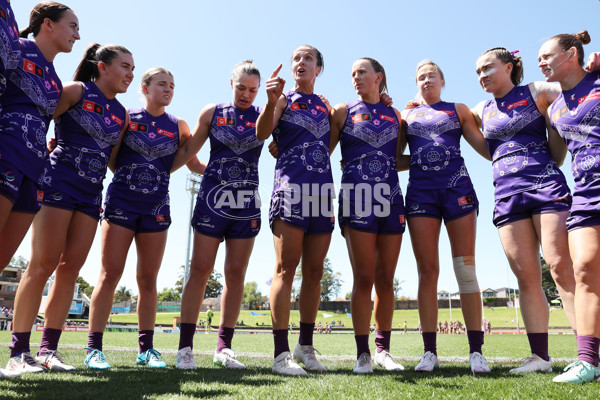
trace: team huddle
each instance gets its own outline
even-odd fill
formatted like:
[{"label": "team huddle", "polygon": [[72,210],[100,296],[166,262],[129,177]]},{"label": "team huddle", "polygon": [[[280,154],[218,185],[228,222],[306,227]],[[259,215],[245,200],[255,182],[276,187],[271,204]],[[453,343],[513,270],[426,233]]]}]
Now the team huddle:
[{"label": "team huddle", "polygon": [[[157,304],[157,280],[170,223],[169,175],[185,164],[192,172],[203,174],[192,219],[194,242],[190,273],[183,292],[177,369],[194,369],[193,340],[204,295],[221,241],[226,241],[225,278],[214,364],[226,368],[245,369],[231,347],[242,300],[245,275],[255,238],[261,229],[258,164],[265,139],[274,138],[269,150],[277,158],[268,221],[273,234],[276,260],[270,295],[274,345],[273,372],[288,376],[327,371],[316,356],[313,341],[324,262],[335,226],[334,197],[339,201],[337,220],[348,249],[354,279],[351,306],[357,353],[354,374],[372,373],[374,365],[393,372],[405,369],[391,355],[390,342],[394,304],[393,280],[406,224],[410,232],[419,274],[418,301],[424,353],[415,370],[428,373],[439,367],[436,340],[437,320],[438,241],[443,220],[448,233],[469,346],[469,363],[474,374],[491,371],[483,354],[481,294],[476,275],[475,238],[478,200],[460,149],[461,136],[492,165],[495,194],[494,219],[506,256],[519,284],[520,302],[532,355],[510,373],[552,372],[548,346],[548,309],[541,283],[540,245],[577,338],[579,358],[553,381],[584,384],[600,376],[599,356],[600,336],[600,245],[600,53],[592,53],[585,68],[583,45],[590,42],[588,31],[551,37],[539,49],[539,66],[547,81],[522,85],[523,65],[517,54],[499,46],[486,51],[475,61],[479,85],[494,97],[471,109],[464,104],[441,101],[445,81],[442,69],[430,59],[418,63],[415,77],[420,99],[400,111],[391,106],[384,67],[374,58],[362,57],[352,64],[352,82],[359,99],[332,106],[324,96],[315,94],[315,83],[324,66],[323,54],[313,46],[301,45],[292,52],[293,89],[287,91],[278,66],[266,82],[267,103],[263,108],[253,105],[262,81],[258,68],[249,59],[236,64],[231,77],[232,101],[204,106],[193,131],[182,119],[166,112],[174,93],[174,76],[162,66],[147,70],[140,79],[146,107],[127,109],[115,98],[131,85],[135,66],[132,54],[123,46],[92,44],[87,48],[72,81],[63,86],[51,63],[57,54],[70,52],[79,35],[78,17],[67,5],[46,1],[34,6],[28,27],[19,33],[9,0],[0,0],[0,262],[6,267],[32,224],[32,258],[17,290],[14,309],[11,354],[3,376],[50,370],[74,370],[57,351],[78,274],[88,254],[100,220],[102,267],[91,298],[88,341],[84,363],[89,369],[111,369],[102,348],[103,336],[131,243],[136,240],[137,258],[139,352],[136,363],[154,368],[167,367],[153,343]],[[291,291],[298,263],[302,263],[299,340],[292,353],[288,339]],[[44,286],[51,274],[56,274],[46,305],[40,350],[34,356],[30,350],[30,333],[41,303]],[[339,143],[343,169],[339,194],[335,195],[330,156]],[[575,184],[572,193],[560,168],[568,150],[571,154]],[[209,138],[211,156],[206,164],[195,156]],[[370,321],[374,312],[376,331],[374,357],[369,347]],[[407,193],[403,197],[397,171],[409,170]],[[108,167],[114,174],[103,201],[101,192]],[[47,143],[46,137],[51,119],[55,124],[56,138]],[[375,287],[374,310],[370,300]]]}]

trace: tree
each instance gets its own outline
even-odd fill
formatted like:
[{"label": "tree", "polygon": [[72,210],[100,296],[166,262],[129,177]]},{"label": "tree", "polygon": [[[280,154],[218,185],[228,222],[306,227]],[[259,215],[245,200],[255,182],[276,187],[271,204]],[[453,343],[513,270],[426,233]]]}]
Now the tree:
[{"label": "tree", "polygon": [[223,286],[220,282],[222,275],[214,270],[213,271],[207,283],[205,294],[204,298],[215,298],[219,296],[222,292]]},{"label": "tree", "polygon": [[94,289],[94,286],[91,286],[83,277],[79,276],[78,277],[76,283],[80,284],[79,285],[79,293],[82,293],[89,297],[91,297],[92,293]]},{"label": "tree", "polygon": [[244,285],[243,300],[243,304],[248,304],[249,309],[257,309],[262,303],[262,294],[257,289],[257,282],[248,282]]},{"label": "tree", "polygon": [[165,288],[159,293],[158,294],[158,301],[176,301],[181,299],[180,295],[177,289],[171,288]]},{"label": "tree", "polygon": [[548,302],[554,299],[558,296],[558,291],[555,283],[553,279],[548,266],[544,258],[540,255],[540,262],[542,273],[542,286],[543,290]]},{"label": "tree", "polygon": [[324,301],[328,301],[333,300],[339,295],[343,281],[341,278],[341,273],[337,272],[333,272],[330,260],[326,257],[324,261],[323,275],[321,279],[321,297]]},{"label": "tree", "polygon": [[352,296],[352,292],[347,292],[345,296],[345,299],[348,301],[350,301]]},{"label": "tree", "polygon": [[[30,260],[28,260],[22,256],[11,257],[10,265],[17,267],[26,268],[27,268],[29,261]],[[3,269],[6,266],[2,266]]]},{"label": "tree", "polygon": [[400,292],[402,289],[402,285],[404,282],[405,281],[401,281],[396,277],[394,277],[393,284],[393,286],[394,298],[397,299],[399,298]]},{"label": "tree", "polygon": [[127,287],[123,285],[118,288],[113,297],[113,303],[118,303],[127,301],[131,300],[132,296],[132,294],[131,290],[126,288]]},{"label": "tree", "polygon": [[176,282],[175,285],[175,289],[179,294],[181,296],[183,292],[185,281],[185,265],[181,265],[180,268],[179,278]]}]

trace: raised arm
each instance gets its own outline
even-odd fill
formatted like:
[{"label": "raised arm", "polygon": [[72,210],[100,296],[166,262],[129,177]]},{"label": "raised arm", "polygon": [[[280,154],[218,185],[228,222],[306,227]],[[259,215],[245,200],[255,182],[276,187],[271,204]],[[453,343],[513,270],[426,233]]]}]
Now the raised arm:
[{"label": "raised arm", "polygon": [[285,80],[277,76],[283,66],[280,64],[273,72],[266,84],[267,98],[267,102],[256,122],[256,134],[258,139],[262,141],[266,140],[274,130],[287,104],[287,100],[285,96],[282,95],[285,82]]},{"label": "raised arm", "polygon": [[339,141],[341,132],[343,128],[347,114],[346,104],[342,103],[337,105],[330,110],[329,120],[330,126],[330,140],[329,151],[330,155],[332,154]]},{"label": "raised arm", "polygon": [[471,146],[471,147],[483,157],[491,161],[491,158],[488,145],[483,135],[478,127],[474,116],[470,109],[465,105],[460,103],[456,103],[456,108],[460,121],[463,135],[465,139]]},{"label": "raised arm", "polygon": [[[189,127],[182,119],[183,123],[177,122],[181,133],[184,128],[184,135],[183,140],[180,141],[180,145],[175,156],[171,172],[172,173],[191,160],[201,148],[207,139],[209,134],[210,126],[214,113],[215,108],[215,104],[209,104],[201,112],[199,116],[198,121],[193,133],[189,136]],[[185,138],[185,131],[186,127],[188,134]]]}]

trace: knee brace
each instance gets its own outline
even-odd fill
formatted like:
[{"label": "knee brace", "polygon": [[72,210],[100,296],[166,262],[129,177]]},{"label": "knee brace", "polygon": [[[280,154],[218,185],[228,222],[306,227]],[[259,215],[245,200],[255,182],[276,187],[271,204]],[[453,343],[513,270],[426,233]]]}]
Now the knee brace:
[{"label": "knee brace", "polygon": [[476,293],[480,291],[476,275],[475,266],[475,256],[461,256],[459,257],[454,257],[453,262],[454,270],[460,293]]}]

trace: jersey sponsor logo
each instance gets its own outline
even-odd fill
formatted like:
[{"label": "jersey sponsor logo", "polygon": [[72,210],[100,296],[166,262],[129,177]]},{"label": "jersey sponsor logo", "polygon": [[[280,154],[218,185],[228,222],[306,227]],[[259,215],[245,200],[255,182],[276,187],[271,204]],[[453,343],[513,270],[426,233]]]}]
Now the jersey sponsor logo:
[{"label": "jersey sponsor logo", "polygon": [[132,131],[146,132],[148,131],[148,127],[147,124],[143,124],[134,122],[130,122],[129,126],[129,130]]},{"label": "jersey sponsor logo", "polygon": [[124,125],[123,124],[123,120],[120,118],[111,113],[111,120],[116,123],[120,126]]},{"label": "jersey sponsor logo", "polygon": [[58,93],[60,90],[56,81],[51,77],[50,78],[50,84],[55,88]]},{"label": "jersey sponsor logo", "polygon": [[7,181],[11,182],[14,181],[15,177],[15,176],[14,172],[10,171],[7,171],[3,173],[3,174]]},{"label": "jersey sponsor logo", "polygon": [[600,91],[597,91],[597,92],[589,94],[578,99],[578,104],[582,104],[586,102],[598,99],[600,99]]},{"label": "jersey sponsor logo", "polygon": [[458,204],[459,206],[463,206],[473,204],[473,197],[471,196],[463,196],[458,199]]},{"label": "jersey sponsor logo", "polygon": [[445,110],[439,110],[434,112],[435,115],[445,114],[451,116],[455,115],[453,111]]},{"label": "jersey sponsor logo", "polygon": [[367,113],[362,113],[364,114],[357,114],[352,116],[352,122],[355,123],[366,121],[370,121],[371,119],[371,115]]},{"label": "jersey sponsor logo", "polygon": [[302,110],[308,110],[308,108],[307,104],[303,103],[293,102],[295,103],[292,103],[290,108],[295,111]]},{"label": "jersey sponsor logo", "polygon": [[252,229],[256,229],[258,226],[258,220],[254,219],[252,220],[251,221],[251,227]]},{"label": "jersey sponsor logo", "polygon": [[552,121],[556,123],[562,116],[568,112],[568,107],[565,105],[552,114]]},{"label": "jersey sponsor logo", "polygon": [[160,215],[156,215],[156,221],[159,222],[165,222],[166,220],[165,215],[159,214]]},{"label": "jersey sponsor logo", "polygon": [[37,190],[37,201],[39,202],[43,202],[44,196],[44,192],[41,190]]},{"label": "jersey sponsor logo", "polygon": [[315,105],[315,109],[316,109],[323,112],[327,113],[328,112],[326,108],[320,105]]},{"label": "jersey sponsor logo", "polygon": [[217,126],[235,126],[235,119],[231,118],[221,117],[217,117]]},{"label": "jersey sponsor logo", "polygon": [[104,114],[103,109],[103,107],[93,102],[86,100],[83,104],[83,108],[85,111],[92,112],[97,114],[102,115]]},{"label": "jersey sponsor logo", "polygon": [[30,73],[35,75],[41,78],[44,78],[44,72],[42,68],[35,63],[29,60],[25,59],[24,58],[23,70]]},{"label": "jersey sponsor logo", "polygon": [[161,128],[159,128],[158,130],[157,128],[157,133],[160,135],[168,137],[172,139],[175,137],[175,134],[172,132],[165,130]]},{"label": "jersey sponsor logo", "polygon": [[379,117],[382,120],[387,121],[393,123],[397,122],[396,121],[395,118],[388,116],[389,115],[380,114]]},{"label": "jersey sponsor logo", "polygon": [[403,215],[399,215],[399,220],[401,224],[405,224],[405,216]]},{"label": "jersey sponsor logo", "polygon": [[523,99],[519,101],[518,101],[507,106],[507,111],[509,111],[517,107],[526,106],[528,105],[528,103],[527,99]]},{"label": "jersey sponsor logo", "polygon": [[330,221],[333,225],[335,222],[335,218],[332,214],[330,217]]},{"label": "jersey sponsor logo", "polygon": [[245,124],[246,127],[252,128],[256,128],[256,123],[254,122],[246,121]]}]

